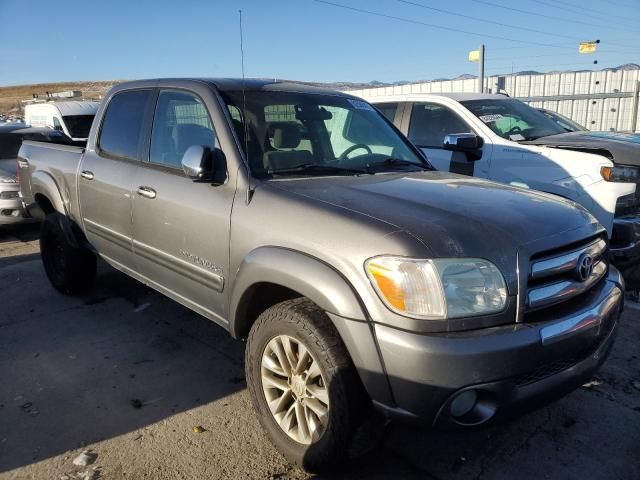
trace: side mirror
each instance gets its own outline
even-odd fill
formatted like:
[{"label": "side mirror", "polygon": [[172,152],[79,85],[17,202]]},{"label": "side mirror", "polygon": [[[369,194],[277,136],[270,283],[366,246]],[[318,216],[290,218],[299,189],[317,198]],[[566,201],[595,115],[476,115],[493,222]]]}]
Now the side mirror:
[{"label": "side mirror", "polygon": [[185,174],[195,182],[209,182],[216,183],[215,177],[216,173],[224,163],[225,159],[224,154],[219,148],[211,148],[207,146],[199,145],[193,145],[186,150],[183,156],[181,163],[182,168]]},{"label": "side mirror", "polygon": [[456,134],[449,134],[444,137],[443,148],[447,150],[466,152],[474,151],[482,148],[484,142],[483,138],[472,133],[460,133]]}]

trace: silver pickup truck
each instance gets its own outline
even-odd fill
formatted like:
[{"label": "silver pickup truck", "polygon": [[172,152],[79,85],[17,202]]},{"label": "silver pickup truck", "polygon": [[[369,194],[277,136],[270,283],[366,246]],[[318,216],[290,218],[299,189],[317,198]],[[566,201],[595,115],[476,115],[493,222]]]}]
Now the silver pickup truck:
[{"label": "silver pickup truck", "polygon": [[28,212],[42,217],[41,253],[45,271],[55,288],[68,295],[88,289],[95,278],[97,257],[224,327],[233,337],[246,340],[246,381],[261,423],[278,448],[291,460],[312,471],[340,464],[355,430],[371,413],[372,405],[390,417],[417,421],[430,426],[466,428],[484,425],[565,394],[588,380],[610,351],[623,305],[623,280],[608,262],[606,232],[585,209],[558,197],[438,171],[372,105],[349,95],[291,83],[259,80],[171,79],[129,82],[112,88],[95,117],[86,148],[24,141],[19,153],[21,192]]}]

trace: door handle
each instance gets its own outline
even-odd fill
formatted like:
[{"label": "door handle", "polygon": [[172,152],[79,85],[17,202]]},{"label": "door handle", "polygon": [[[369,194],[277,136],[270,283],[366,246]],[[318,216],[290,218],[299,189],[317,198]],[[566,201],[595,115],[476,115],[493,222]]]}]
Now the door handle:
[{"label": "door handle", "polygon": [[137,190],[138,195],[142,196],[146,198],[153,199],[156,197],[156,191],[150,187],[140,186]]},{"label": "door handle", "polygon": [[93,172],[87,170],[83,170],[80,175],[84,178],[88,180],[92,180],[94,179],[94,175]]}]

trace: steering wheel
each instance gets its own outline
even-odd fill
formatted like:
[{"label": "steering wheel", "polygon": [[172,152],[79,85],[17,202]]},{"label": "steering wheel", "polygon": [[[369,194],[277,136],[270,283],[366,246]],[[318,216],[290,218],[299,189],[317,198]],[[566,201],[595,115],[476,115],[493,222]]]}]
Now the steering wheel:
[{"label": "steering wheel", "polygon": [[509,135],[518,133],[522,132],[522,129],[518,126],[513,126],[509,131],[505,132],[505,135]]},{"label": "steering wheel", "polygon": [[339,156],[338,160],[339,162],[344,160],[347,159],[348,154],[349,154],[358,149],[362,149],[366,150],[368,154],[372,154],[372,151],[370,147],[364,144],[355,144],[348,148]]}]

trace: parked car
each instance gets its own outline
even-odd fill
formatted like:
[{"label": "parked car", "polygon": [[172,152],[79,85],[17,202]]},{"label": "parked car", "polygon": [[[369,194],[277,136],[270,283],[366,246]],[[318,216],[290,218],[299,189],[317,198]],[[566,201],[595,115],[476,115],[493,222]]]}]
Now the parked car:
[{"label": "parked car", "polygon": [[52,101],[27,104],[25,107],[25,120],[27,124],[33,127],[46,127],[63,132],[67,136],[75,141],[86,141],[90,130],[93,119],[101,102],[94,101],[78,100],[67,100],[65,101]]},{"label": "parked car", "polygon": [[15,133],[25,126],[22,124],[9,124],[0,126],[0,225],[14,224],[26,221],[22,204],[20,197],[20,190],[17,178],[17,158],[22,139],[20,135]]},{"label": "parked car", "polygon": [[563,115],[551,110],[542,108],[537,108],[537,110],[558,124],[562,128],[567,132],[586,131],[588,130],[578,123]]},{"label": "parked car", "polygon": [[517,100],[501,95],[479,94],[448,94],[432,95],[419,94],[374,100],[376,107],[420,148],[437,169],[485,178],[529,189],[535,189],[565,197],[582,205],[594,215],[606,229],[611,239],[610,251],[628,284],[633,289],[640,289],[640,191],[636,188],[640,180],[640,141],[638,135],[607,132],[583,132],[567,133],[563,127],[535,109]]},{"label": "parked car", "polygon": [[19,154],[21,190],[30,213],[44,217],[40,244],[44,270],[54,287],[68,295],[90,288],[96,274],[96,256],[227,329],[233,337],[247,340],[245,365],[248,389],[263,427],[286,457],[312,471],[341,463],[358,424],[371,416],[371,404],[389,416],[440,426],[468,428],[484,425],[559,397],[589,380],[611,349],[623,303],[623,279],[608,262],[606,231],[583,207],[559,197],[434,170],[421,153],[368,103],[350,95],[287,82],[221,79],[169,79],[120,83],[107,94],[95,118],[86,149],[25,140]]}]

